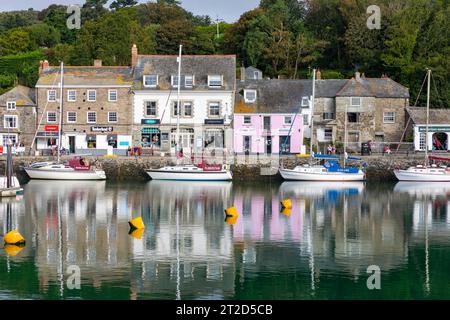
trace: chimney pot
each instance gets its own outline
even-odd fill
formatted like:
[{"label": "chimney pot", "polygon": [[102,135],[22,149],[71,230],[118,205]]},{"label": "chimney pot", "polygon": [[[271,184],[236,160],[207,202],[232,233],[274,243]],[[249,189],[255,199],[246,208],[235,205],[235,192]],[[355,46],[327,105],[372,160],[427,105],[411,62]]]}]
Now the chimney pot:
[{"label": "chimney pot", "polygon": [[48,60],[44,60],[42,63],[42,71],[45,71],[49,69],[49,64]]},{"label": "chimney pot", "polygon": [[137,65],[138,55],[138,49],[136,45],[137,44],[133,44],[131,51],[131,66],[134,67]]},{"label": "chimney pot", "polygon": [[100,59],[95,59],[94,62],[94,66],[97,67],[102,67],[102,60]]}]

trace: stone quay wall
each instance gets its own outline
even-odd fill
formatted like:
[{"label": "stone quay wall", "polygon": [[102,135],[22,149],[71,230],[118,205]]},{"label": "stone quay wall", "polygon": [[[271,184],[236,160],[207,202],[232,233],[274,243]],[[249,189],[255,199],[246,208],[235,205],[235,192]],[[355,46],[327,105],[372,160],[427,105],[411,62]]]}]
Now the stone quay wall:
[{"label": "stone quay wall", "polygon": [[[168,157],[118,157],[114,158],[100,157],[86,157],[90,163],[95,163],[105,171],[108,180],[112,181],[133,182],[131,181],[142,182],[149,180],[146,170],[175,164],[175,159]],[[284,167],[288,168],[292,168],[297,165],[307,163],[309,159],[297,157],[283,157],[281,160],[277,158],[247,158],[243,157],[239,158],[236,157],[228,160],[228,162],[232,170],[235,181],[274,181],[282,179],[278,172],[279,163],[282,162]],[[364,157],[364,161],[368,163],[368,168],[366,169],[368,181],[381,182],[396,181],[393,170],[397,168],[405,169],[411,166],[425,163],[423,155],[415,154],[410,154],[409,156],[403,155],[378,156]],[[50,161],[55,159],[48,157],[13,157],[14,171],[16,175],[21,182],[26,182],[28,178],[23,168],[31,163],[39,161]],[[5,156],[0,156],[0,171],[4,176],[6,159]],[[61,160],[67,160],[64,156]]]}]

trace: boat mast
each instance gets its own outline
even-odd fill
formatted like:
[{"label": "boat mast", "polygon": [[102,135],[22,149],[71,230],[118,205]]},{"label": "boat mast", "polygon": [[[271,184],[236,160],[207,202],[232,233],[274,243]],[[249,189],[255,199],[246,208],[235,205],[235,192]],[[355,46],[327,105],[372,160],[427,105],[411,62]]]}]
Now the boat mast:
[{"label": "boat mast", "polygon": [[344,154],[343,165],[344,169],[346,165],[346,161],[347,139],[347,130],[348,112],[348,104],[346,104],[345,108],[344,131]]},{"label": "boat mast", "polygon": [[182,45],[180,45],[179,50],[178,65],[178,69],[177,100],[177,125],[176,140],[176,144],[175,149],[177,165],[179,165],[179,159],[178,154],[181,149],[180,147],[179,149],[180,137],[180,114],[181,108],[180,104],[181,104],[180,98],[181,84],[181,63],[182,49]]},{"label": "boat mast", "polygon": [[427,167],[429,165],[428,154],[428,140],[429,122],[429,118],[430,98],[430,94],[431,74],[431,69],[429,69],[427,70],[428,74],[428,82],[427,87],[428,85],[427,91],[428,89],[427,96],[427,101],[426,120],[426,133],[425,140],[426,144],[425,149],[425,163]]},{"label": "boat mast", "polygon": [[312,92],[311,109],[311,113],[310,138],[310,153],[311,159],[313,156],[313,148],[314,128],[314,117],[315,97],[315,87],[316,73],[316,69],[313,69],[313,77]]},{"label": "boat mast", "polygon": [[64,68],[64,64],[61,60],[60,69],[61,73],[60,74],[60,107],[59,105],[60,111],[59,122],[58,137],[57,156],[57,161],[59,164],[60,160],[60,151],[62,144],[62,128],[63,108],[63,86]]}]

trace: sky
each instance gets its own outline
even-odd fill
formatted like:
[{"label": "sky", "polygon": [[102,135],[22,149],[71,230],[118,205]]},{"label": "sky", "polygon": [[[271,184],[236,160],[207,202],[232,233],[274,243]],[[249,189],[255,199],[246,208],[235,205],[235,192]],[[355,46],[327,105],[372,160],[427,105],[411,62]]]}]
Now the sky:
[{"label": "sky", "polygon": [[[222,20],[229,22],[237,21],[241,14],[258,6],[260,1],[261,0],[181,0],[183,7],[197,15],[208,15],[215,20],[217,16]],[[23,10],[30,8],[41,10],[47,7],[51,4],[82,4],[86,1],[80,0],[18,0],[14,1],[8,0],[0,0],[0,11]],[[139,0],[140,3],[148,2],[148,0]]]}]

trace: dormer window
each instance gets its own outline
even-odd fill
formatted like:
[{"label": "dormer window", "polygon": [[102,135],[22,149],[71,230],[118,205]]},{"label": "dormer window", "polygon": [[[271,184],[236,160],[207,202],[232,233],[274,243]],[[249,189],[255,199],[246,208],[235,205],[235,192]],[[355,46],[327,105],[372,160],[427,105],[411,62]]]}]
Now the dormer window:
[{"label": "dormer window", "polygon": [[353,97],[349,98],[351,99],[351,106],[358,107],[362,106],[361,105],[361,98],[359,97]]},{"label": "dormer window", "polygon": [[157,87],[158,83],[158,75],[144,75],[143,84],[144,82],[144,87],[149,87],[153,88]]},{"label": "dormer window", "polygon": [[254,103],[256,101],[257,95],[257,91],[255,90],[244,90],[244,98],[246,103]]},{"label": "dormer window", "polygon": [[8,101],[7,104],[7,110],[16,110],[16,102],[14,101]]},{"label": "dormer window", "polygon": [[178,87],[179,79],[178,81],[178,76],[176,75],[172,75],[171,78],[171,83],[172,87],[178,88],[176,87]]},{"label": "dormer window", "polygon": [[303,107],[307,107],[305,108],[309,107],[309,98],[305,96],[306,97],[302,97],[301,106]]},{"label": "dormer window", "polygon": [[222,80],[223,80],[221,75],[209,75],[208,78],[208,86],[211,88],[218,88],[222,87]]}]

